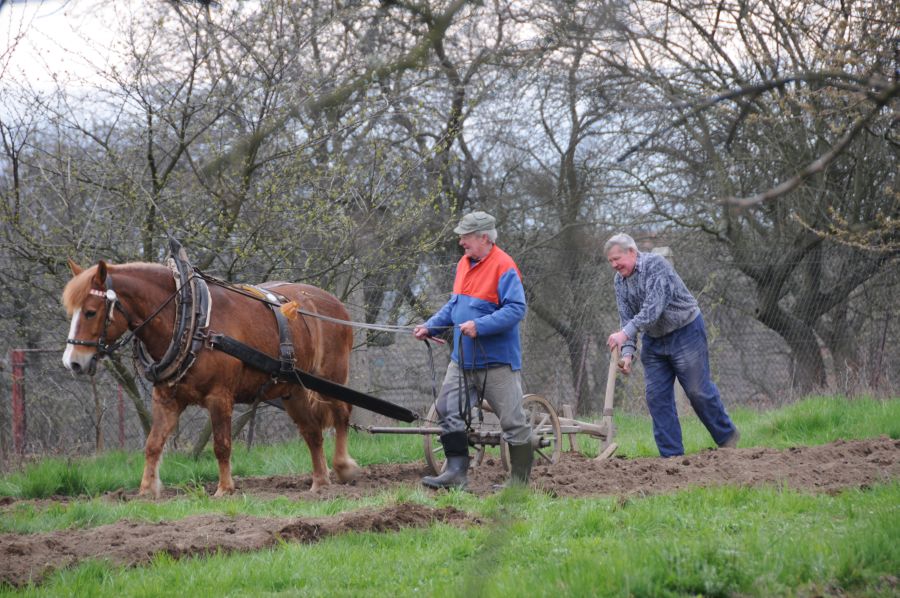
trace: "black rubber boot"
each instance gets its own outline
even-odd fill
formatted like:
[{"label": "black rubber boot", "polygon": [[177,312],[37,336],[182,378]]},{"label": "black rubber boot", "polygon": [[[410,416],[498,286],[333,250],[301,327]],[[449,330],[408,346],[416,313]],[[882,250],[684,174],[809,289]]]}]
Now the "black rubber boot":
[{"label": "black rubber boot", "polygon": [[469,464],[467,432],[451,432],[440,436],[446,458],[445,470],[439,476],[427,476],[422,479],[422,484],[427,487],[436,489],[449,488],[465,489],[467,482],[467,475]]},{"label": "black rubber boot", "polygon": [[522,445],[508,445],[510,460],[510,477],[503,487],[518,486],[527,486],[533,462],[533,447],[530,442]]}]

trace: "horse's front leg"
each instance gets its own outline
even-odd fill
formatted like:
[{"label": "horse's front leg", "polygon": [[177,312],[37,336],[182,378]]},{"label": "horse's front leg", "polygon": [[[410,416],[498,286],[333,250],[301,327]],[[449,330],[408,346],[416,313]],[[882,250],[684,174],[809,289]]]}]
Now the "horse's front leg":
[{"label": "horse's front leg", "polygon": [[145,465],[139,491],[140,496],[151,494],[157,499],[161,497],[162,485],[159,475],[159,469],[163,449],[166,441],[184,409],[172,396],[154,389],[152,401],[152,426],[145,445]]},{"label": "horse's front leg", "polygon": [[313,470],[311,491],[316,492],[322,487],[330,485],[328,474],[328,469],[323,446],[324,442],[322,428],[318,426],[308,428],[302,427],[301,433],[310,451],[312,466]]},{"label": "horse's front leg", "polygon": [[232,449],[232,430],[233,396],[225,392],[217,392],[207,397],[207,406],[210,416],[213,438],[213,446],[219,469],[219,481],[214,497],[220,497],[235,492],[235,487],[231,472],[230,458]]},{"label": "horse's front leg", "polygon": [[302,387],[294,387],[290,400],[285,401],[285,409],[296,425],[310,452],[312,467],[312,485],[311,490],[315,492],[321,488],[330,484],[328,470],[323,445],[323,423],[321,415],[317,410],[324,400],[312,398],[309,391]]}]

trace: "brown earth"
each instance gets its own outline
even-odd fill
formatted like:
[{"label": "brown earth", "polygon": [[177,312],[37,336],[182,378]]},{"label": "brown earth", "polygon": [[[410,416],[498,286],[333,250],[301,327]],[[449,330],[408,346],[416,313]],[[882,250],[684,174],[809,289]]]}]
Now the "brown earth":
[{"label": "brown earth", "polygon": [[[218,552],[259,550],[281,541],[315,542],[327,536],[354,531],[388,532],[408,527],[423,527],[439,521],[454,525],[477,523],[476,518],[452,508],[433,508],[411,502],[378,509],[366,509],[323,518],[283,519],[242,516],[205,515],[152,524],[123,521],[86,530],[69,530],[32,534],[0,534],[0,581],[16,586],[32,581],[38,582],[49,572],[91,558],[105,558],[117,564],[132,566],[148,562],[157,553],[166,553],[176,558]],[[777,485],[807,492],[832,494],[848,488],[865,488],[877,483],[900,479],[900,441],[884,438],[836,442],[825,445],[780,450],[760,448],[710,450],[677,458],[615,458],[598,462],[576,453],[563,453],[559,464],[535,466],[531,486],[552,496],[578,497],[601,496],[629,497],[663,493],[690,487],[725,485],[750,486]],[[333,485],[315,494],[310,492],[311,475],[236,479],[238,492],[264,499],[282,497],[303,500],[365,497],[400,485],[418,486],[420,477],[426,473],[423,463],[368,465],[352,485]],[[494,492],[493,485],[503,481],[506,475],[498,461],[490,458],[471,472],[469,490],[479,496]],[[120,491],[106,495],[106,500],[138,500],[134,492]],[[70,498],[62,498],[29,502],[38,508]],[[0,506],[0,513],[26,501],[5,501]],[[175,497],[180,492],[169,488],[163,499]]]}]

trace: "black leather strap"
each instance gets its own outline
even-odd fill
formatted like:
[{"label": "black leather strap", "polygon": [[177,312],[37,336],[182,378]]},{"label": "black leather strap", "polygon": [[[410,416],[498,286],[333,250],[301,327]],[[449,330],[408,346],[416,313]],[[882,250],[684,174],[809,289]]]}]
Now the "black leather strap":
[{"label": "black leather strap", "polygon": [[418,414],[407,408],[325,379],[296,368],[286,371],[282,369],[282,361],[274,358],[232,338],[222,334],[211,334],[209,338],[210,346],[234,357],[253,368],[272,375],[287,382],[298,383],[309,389],[327,396],[401,421],[412,422],[419,418]]}]

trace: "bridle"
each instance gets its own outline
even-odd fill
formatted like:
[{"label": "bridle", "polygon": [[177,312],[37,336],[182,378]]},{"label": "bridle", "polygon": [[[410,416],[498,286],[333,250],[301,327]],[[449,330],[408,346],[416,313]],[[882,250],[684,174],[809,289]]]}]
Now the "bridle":
[{"label": "bridle", "polygon": [[[113,289],[113,281],[107,270],[104,283],[106,290],[90,288],[90,294],[104,298],[106,315],[100,337],[94,341],[67,338],[68,344],[97,348],[86,370],[92,376],[96,370],[96,363],[103,357],[111,355],[120,348],[133,340],[134,357],[142,370],[143,376],[155,385],[163,382],[173,385],[187,372],[208,340],[208,328],[211,315],[211,296],[207,285],[190,264],[183,248],[174,238],[169,238],[170,253],[166,263],[175,280],[175,291],[138,325],[134,323]],[[171,342],[160,359],[155,361],[137,334],[175,299],[175,314]],[[113,343],[107,343],[106,338],[116,309],[126,317],[128,332]]]},{"label": "bridle", "polygon": [[[93,347],[97,350],[92,357],[87,370],[90,375],[95,374],[97,362],[104,357],[110,356],[123,346],[131,342],[137,333],[154,318],[175,298],[178,290],[173,293],[143,321],[139,325],[135,326],[130,315],[121,302],[113,288],[112,278],[108,273],[105,280],[106,291],[92,288],[88,291],[90,295],[101,297],[105,300],[105,316],[102,330],[96,341],[68,338],[65,343],[73,345]],[[106,341],[109,325],[113,321],[116,309],[125,317],[128,328],[128,332],[109,345]]]}]

